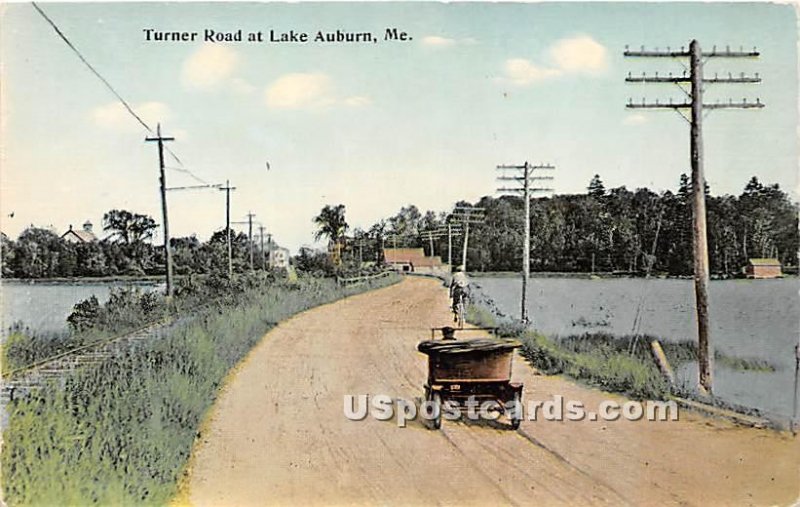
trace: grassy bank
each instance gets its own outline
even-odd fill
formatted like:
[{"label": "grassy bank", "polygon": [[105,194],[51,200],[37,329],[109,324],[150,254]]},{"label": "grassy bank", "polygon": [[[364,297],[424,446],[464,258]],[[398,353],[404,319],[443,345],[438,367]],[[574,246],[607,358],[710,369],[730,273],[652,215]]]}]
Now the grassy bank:
[{"label": "grassy bank", "polygon": [[2,458],[3,486],[6,501],[11,505],[166,504],[175,492],[178,479],[186,463],[201,419],[212,403],[225,376],[275,323],[304,310],[353,294],[395,282],[395,276],[358,286],[341,288],[333,280],[312,278],[253,285],[216,301],[189,321],[173,327],[167,335],[147,343],[135,351],[106,361],[101,366],[78,373],[67,382],[63,389],[49,388],[10,405]]},{"label": "grassy bank", "polygon": [[[620,337],[602,333],[575,335],[553,339],[514,323],[498,320],[491,311],[481,306],[471,305],[468,314],[468,320],[476,325],[491,327],[499,326],[500,335],[517,338],[523,345],[522,353],[534,367],[546,374],[564,374],[582,382],[608,391],[621,393],[636,399],[664,399],[670,394],[687,394],[672,392],[676,389],[668,384],[656,366],[650,354],[650,342],[656,337],[648,336],[633,337],[629,336]],[[775,366],[761,359],[733,357],[717,352],[715,358],[717,362],[731,369],[757,371],[775,371]],[[672,343],[664,342],[662,346],[669,362],[675,368],[688,361],[697,360],[697,349],[695,343],[685,342]]]}]

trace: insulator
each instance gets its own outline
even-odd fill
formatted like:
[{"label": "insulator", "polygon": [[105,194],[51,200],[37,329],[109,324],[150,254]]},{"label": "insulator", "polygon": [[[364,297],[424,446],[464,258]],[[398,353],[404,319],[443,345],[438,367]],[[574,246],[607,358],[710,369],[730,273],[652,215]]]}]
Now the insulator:
[{"label": "insulator", "polygon": [[640,48],[641,52],[644,52],[645,51],[645,47],[642,45]]},{"label": "insulator", "polygon": [[739,51],[742,52],[743,52],[743,46],[740,46],[740,47]]},{"label": "insulator", "polygon": [[758,104],[760,104],[760,98],[757,97],[756,102]]},{"label": "insulator", "polygon": [[759,79],[759,74],[757,71],[755,74],[755,78],[758,79]]},{"label": "insulator", "polygon": [[712,52],[714,52],[715,54],[716,50],[716,45],[715,45],[713,46],[712,47]]},{"label": "insulator", "polygon": [[684,46],[681,46],[681,52],[684,52]]},{"label": "insulator", "polygon": [[626,52],[627,50],[628,52],[629,47],[628,43],[627,45],[626,43],[624,47]]},{"label": "insulator", "polygon": [[656,99],[655,102],[656,105],[659,105],[659,99]]},{"label": "insulator", "polygon": [[718,79],[718,75],[715,71],[714,78],[714,79]]},{"label": "insulator", "polygon": [[670,46],[667,46],[667,52],[671,52],[671,50]]},{"label": "insulator", "polygon": [[656,70],[655,75],[656,79],[658,77],[658,73]]},{"label": "insulator", "polygon": [[671,105],[673,101],[672,102],[672,98],[669,98],[669,104]]},{"label": "insulator", "polygon": [[729,71],[728,76],[729,77],[727,78],[732,79],[732,75]]},{"label": "insulator", "polygon": [[745,76],[744,72],[741,72],[740,74],[740,78],[742,78],[742,80]]},{"label": "insulator", "polygon": [[730,46],[728,45],[726,45],[726,52],[728,52],[729,54],[730,50]]}]

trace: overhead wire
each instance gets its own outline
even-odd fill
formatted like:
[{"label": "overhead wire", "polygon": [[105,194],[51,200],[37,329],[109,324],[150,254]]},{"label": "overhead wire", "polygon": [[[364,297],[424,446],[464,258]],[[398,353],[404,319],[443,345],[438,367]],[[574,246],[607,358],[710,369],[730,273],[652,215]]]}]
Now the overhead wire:
[{"label": "overhead wire", "polygon": [[[76,55],[81,61],[103,84],[117,99],[128,113],[143,127],[151,134],[157,133],[137,114],[133,108],[111,84],[83,55],[55,23],[39,6],[35,1],[30,3],[46,22],[47,22],[60,38]],[[198,181],[207,184],[208,182],[199,177],[189,170],[185,168],[183,163],[177,155],[168,147],[164,145],[164,148],[177,164],[183,169],[171,168],[188,174]]]}]

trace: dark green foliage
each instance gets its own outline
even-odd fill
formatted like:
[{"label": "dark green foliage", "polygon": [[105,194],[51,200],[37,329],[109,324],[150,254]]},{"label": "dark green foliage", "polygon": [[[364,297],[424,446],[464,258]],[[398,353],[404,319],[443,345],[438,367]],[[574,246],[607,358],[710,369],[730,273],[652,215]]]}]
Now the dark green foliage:
[{"label": "dark green foliage", "polygon": [[[659,194],[645,188],[630,190],[624,187],[607,189],[597,174],[590,181],[587,194],[559,195],[531,200],[531,270],[536,271],[565,272],[613,272],[643,275],[651,272],[672,275],[688,275],[692,273],[692,229],[691,182],[688,176],[682,174],[677,192],[666,191]],[[776,185],[763,185],[754,177],[739,196],[711,196],[707,188],[707,211],[711,272],[723,276],[737,275],[750,257],[777,257],[786,266],[797,266],[798,236],[798,206]],[[471,226],[467,264],[473,271],[520,271],[524,215],[522,199],[513,195],[498,198],[484,197],[475,203],[461,202],[457,205],[485,207],[485,223]],[[429,211],[423,215],[413,204],[401,209],[397,215],[374,225],[366,234],[372,249],[364,256],[370,260],[379,246],[422,247],[430,255],[430,243],[421,232],[446,227],[445,217]],[[446,235],[434,240],[434,253],[447,256],[448,243]],[[460,259],[462,242],[461,235],[454,235],[453,246],[455,259]],[[384,241],[387,234],[399,235],[397,239]]]},{"label": "dark green foliage", "polygon": [[76,331],[83,331],[93,327],[98,324],[101,312],[101,308],[96,296],[92,295],[91,297],[74,305],[73,312],[66,318],[70,328]]}]

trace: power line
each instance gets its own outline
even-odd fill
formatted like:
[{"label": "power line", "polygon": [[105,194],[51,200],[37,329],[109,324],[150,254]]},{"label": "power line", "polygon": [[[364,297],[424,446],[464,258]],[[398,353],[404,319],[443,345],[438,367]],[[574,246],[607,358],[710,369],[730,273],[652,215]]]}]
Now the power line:
[{"label": "power line", "polygon": [[[54,30],[61,39],[76,55],[81,61],[104,85],[118,100],[129,114],[143,127],[151,134],[157,134],[154,130],[136,113],[132,107],[112,85],[107,79],[103,77],[97,69],[90,63],[70,40],[66,36],[49,16],[38,6],[36,2],[30,2],[36,10]],[[184,165],[180,159],[170,148],[165,146],[164,149],[180,166]],[[183,168],[182,171],[187,173],[203,184],[208,182],[203,180],[187,169]]]},{"label": "power line", "polygon": [[[679,77],[659,75],[634,77],[629,73],[625,81],[631,83],[672,83],[679,86],[688,99],[677,103],[646,102],[643,98],[641,103],[635,104],[631,101],[625,106],[629,109],[674,109],[690,124],[690,154],[692,173],[693,246],[695,294],[697,320],[699,387],[710,394],[712,390],[712,368],[713,356],[710,332],[708,287],[709,279],[709,263],[707,234],[702,132],[703,110],[724,109],[741,109],[764,108],[759,98],[754,102],[747,101],[710,104],[703,101],[706,84],[726,83],[731,84],[761,83],[759,75],[749,77],[742,73],[736,78],[731,74],[722,78],[715,74],[713,78],[704,78],[703,69],[705,62],[712,58],[757,58],[760,54],[755,47],[752,51],[746,51],[742,48],[733,52],[728,45],[724,51],[718,51],[714,45],[711,52],[702,52],[698,40],[691,40],[687,51],[683,46],[677,52],[668,47],[666,51],[646,50],[643,46],[637,51],[625,47],[624,56],[644,58],[677,58],[689,60],[688,72]],[[683,88],[684,83],[690,85],[688,91]],[[689,110],[688,117],[682,110]]]},{"label": "power line", "polygon": [[[524,202],[524,215],[522,265],[521,320],[524,324],[528,322],[527,307],[527,286],[530,275],[530,200],[532,193],[541,192],[552,192],[553,188],[539,187],[532,187],[531,182],[537,180],[553,180],[553,176],[534,176],[534,170],[554,170],[554,166],[547,164],[533,165],[526,162],[521,165],[498,165],[497,169],[503,171],[503,175],[496,178],[501,181],[517,182],[519,186],[504,187],[498,188],[498,191],[507,194],[521,194]],[[516,171],[517,175],[509,176],[504,173],[508,170]]]}]

